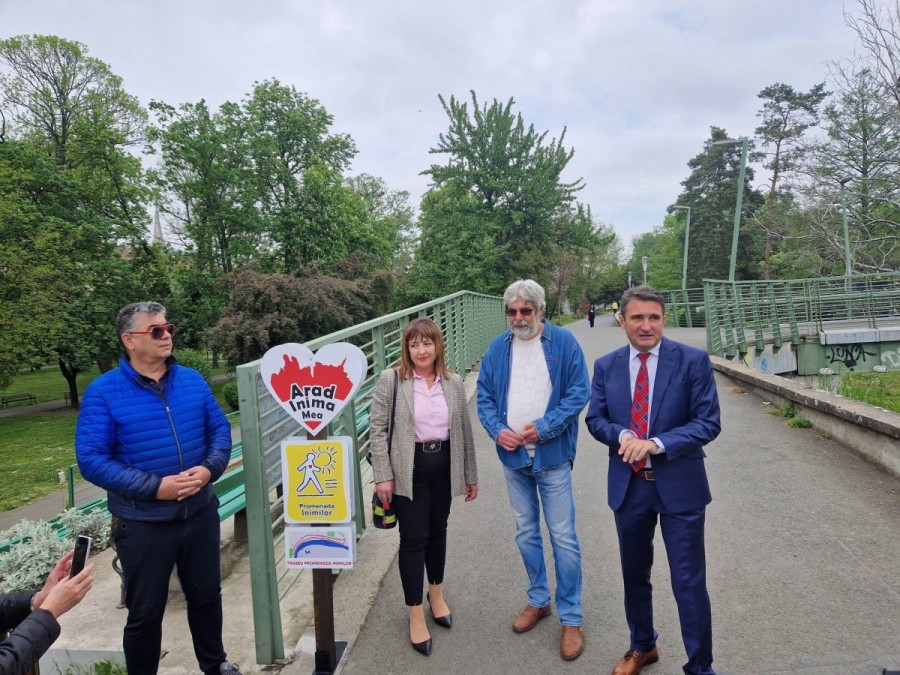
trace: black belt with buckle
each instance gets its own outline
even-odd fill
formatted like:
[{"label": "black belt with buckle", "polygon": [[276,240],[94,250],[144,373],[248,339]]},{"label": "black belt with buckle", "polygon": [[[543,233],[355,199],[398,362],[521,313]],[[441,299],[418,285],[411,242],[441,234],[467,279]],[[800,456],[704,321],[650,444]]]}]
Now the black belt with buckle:
[{"label": "black belt with buckle", "polygon": [[450,446],[450,440],[428,440],[421,442],[415,442],[415,450],[427,453],[437,453],[443,450],[449,450]]},{"label": "black belt with buckle", "polygon": [[646,469],[646,468],[637,472],[637,475],[649,481],[655,481],[654,471],[651,469]]}]

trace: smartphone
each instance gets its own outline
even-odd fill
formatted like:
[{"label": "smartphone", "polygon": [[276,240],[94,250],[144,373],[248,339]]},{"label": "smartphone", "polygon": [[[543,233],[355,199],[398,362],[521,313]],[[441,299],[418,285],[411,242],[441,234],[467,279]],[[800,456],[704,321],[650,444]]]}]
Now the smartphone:
[{"label": "smartphone", "polygon": [[76,540],[70,575],[70,578],[75,576],[82,571],[88,562],[92,540],[91,536],[79,535]]}]

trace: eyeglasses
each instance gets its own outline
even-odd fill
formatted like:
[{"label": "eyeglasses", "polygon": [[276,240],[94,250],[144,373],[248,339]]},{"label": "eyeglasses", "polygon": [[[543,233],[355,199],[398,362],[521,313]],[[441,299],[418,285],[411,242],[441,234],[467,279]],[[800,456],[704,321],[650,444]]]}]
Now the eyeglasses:
[{"label": "eyeglasses", "polygon": [[174,324],[169,323],[163,325],[153,326],[149,331],[127,331],[128,334],[141,334],[150,335],[153,340],[161,340],[165,334],[174,335],[176,328]]},{"label": "eyeglasses", "polygon": [[529,307],[525,307],[520,309],[507,308],[506,311],[507,316],[511,318],[515,317],[517,314],[521,314],[524,317],[528,317],[532,315],[534,311],[534,308]]}]

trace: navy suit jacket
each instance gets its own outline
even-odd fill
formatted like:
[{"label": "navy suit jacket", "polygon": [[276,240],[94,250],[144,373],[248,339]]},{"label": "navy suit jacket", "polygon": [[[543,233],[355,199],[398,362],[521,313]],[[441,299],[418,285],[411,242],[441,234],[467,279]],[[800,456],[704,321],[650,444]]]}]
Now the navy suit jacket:
[{"label": "navy suit jacket", "polygon": [[[720,411],[711,362],[706,352],[668,339],[663,338],[660,345],[649,423],[649,437],[660,438],[666,452],[650,456],[657,490],[664,507],[670,512],[681,513],[701,508],[712,501],[704,464],[704,445],[717,437],[720,431]],[[634,471],[618,455],[620,433],[631,426],[631,387],[629,369],[629,347],[625,346],[600,358],[595,362],[589,406],[585,421],[590,432],[597,440],[609,447],[608,505],[616,511],[623,502]]]}]

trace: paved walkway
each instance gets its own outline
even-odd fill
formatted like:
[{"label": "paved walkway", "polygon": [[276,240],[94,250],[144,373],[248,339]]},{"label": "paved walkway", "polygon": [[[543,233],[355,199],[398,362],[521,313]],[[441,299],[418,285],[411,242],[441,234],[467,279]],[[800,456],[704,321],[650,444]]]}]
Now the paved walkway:
[{"label": "paved walkway", "polygon": [[[708,466],[714,499],[708,510],[707,552],[714,621],[715,665],[719,673],[810,673],[834,675],[880,674],[884,668],[900,669],[900,505],[898,481],[849,451],[810,430],[791,430],[781,418],[767,415],[765,402],[718,378],[724,432],[708,449]],[[584,576],[585,651],[576,662],[567,663],[558,658],[559,625],[555,615],[521,636],[509,629],[512,618],[525,605],[525,575],[517,548],[502,474],[492,444],[478,426],[479,498],[470,505],[455,499],[450,524],[446,595],[455,617],[452,631],[432,625],[434,652],[426,660],[408,646],[405,608],[395,561],[391,567],[363,628],[340,669],[353,675],[426,672],[455,673],[607,673],[628,647],[614,522],[606,503],[606,450],[588,435],[582,425],[575,471],[577,525],[583,552]],[[680,674],[684,653],[660,535],[654,577],[656,592],[655,609],[661,662],[644,670],[650,675]],[[571,326],[590,362],[623,342],[624,334],[601,316],[592,330],[584,320]],[[703,330],[670,329],[667,336],[704,347]]]},{"label": "paved walkway", "polygon": [[[714,619],[716,667],[719,674],[792,673],[831,675],[878,675],[884,668],[900,670],[900,482],[843,447],[809,430],[790,430],[781,418],[766,415],[766,404],[717,375],[723,415],[723,433],[709,448],[708,466],[714,499],[708,510],[707,552]],[[446,593],[455,618],[452,631],[433,626],[434,652],[426,659],[408,647],[406,616],[396,563],[397,531],[368,530],[360,542],[357,568],[341,574],[335,584],[336,639],[351,642],[338,673],[372,675],[427,672],[472,675],[508,673],[608,673],[627,646],[615,529],[605,496],[606,450],[587,435],[582,423],[575,475],[577,522],[584,562],[585,653],[575,662],[565,663],[558,656],[559,627],[555,615],[525,635],[515,635],[508,625],[524,604],[525,573],[514,541],[514,529],[500,467],[492,444],[475,421],[480,480],[478,500],[468,504],[456,499],[451,517]],[[111,550],[98,554],[95,587],[81,605],[65,615],[58,649],[120,650],[124,610],[115,610],[119,583],[109,568]],[[245,674],[263,672],[255,665],[248,567],[245,558],[235,561],[234,571],[223,583],[226,649]],[[654,572],[661,662],[644,670],[649,675],[675,675],[685,659],[661,541]],[[282,675],[306,675],[312,671],[312,611],[309,584],[303,582],[283,600],[286,646],[296,646],[296,659],[281,670]],[[163,675],[196,673],[179,593],[173,591],[165,621]],[[624,334],[603,314],[591,330],[585,320],[571,325],[589,361],[624,343]],[[669,329],[667,336],[702,347],[703,330]],[[469,411],[477,421],[474,400]]]}]

